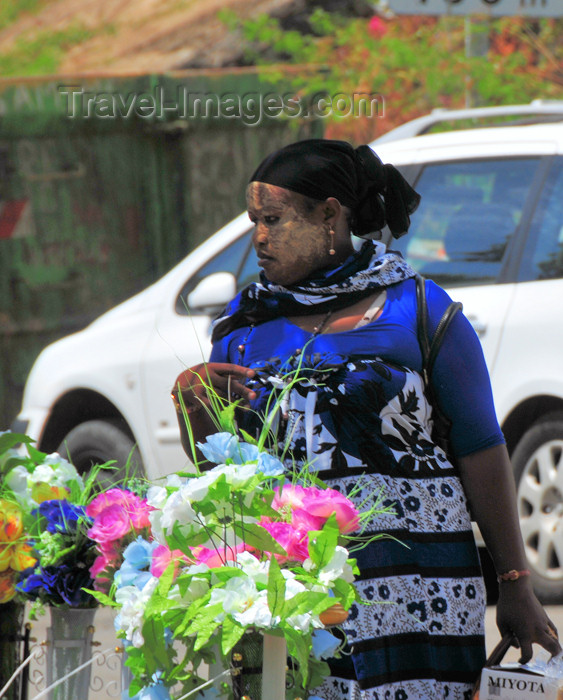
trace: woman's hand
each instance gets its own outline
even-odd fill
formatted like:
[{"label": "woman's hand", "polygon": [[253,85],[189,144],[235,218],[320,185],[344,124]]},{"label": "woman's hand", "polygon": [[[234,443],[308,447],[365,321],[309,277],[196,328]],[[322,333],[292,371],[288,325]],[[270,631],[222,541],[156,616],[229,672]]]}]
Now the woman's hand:
[{"label": "woman's hand", "polygon": [[201,363],[182,372],[177,378],[172,391],[173,398],[177,401],[180,393],[188,412],[196,411],[204,405],[209,405],[208,389],[212,388],[222,399],[242,398],[245,403],[256,397],[256,393],[245,385],[245,381],[255,376],[255,371],[242,366],[226,363]]},{"label": "woman's hand", "polygon": [[520,663],[525,663],[530,660],[533,654],[532,644],[536,643],[540,645],[553,655],[559,654],[561,650],[555,626],[548,617],[533,592],[529,577],[523,577],[515,581],[502,581],[499,586],[499,599],[497,605],[497,623],[501,636],[512,633],[516,638],[521,652]]}]

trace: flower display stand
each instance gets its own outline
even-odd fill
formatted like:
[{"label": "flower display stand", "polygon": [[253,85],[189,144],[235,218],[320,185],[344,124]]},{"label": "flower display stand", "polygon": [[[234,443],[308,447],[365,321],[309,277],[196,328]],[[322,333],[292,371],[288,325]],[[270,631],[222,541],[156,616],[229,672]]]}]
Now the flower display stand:
[{"label": "flower display stand", "polygon": [[285,700],[285,694],[287,679],[287,651],[285,638],[265,633],[252,632],[246,634],[233,652],[232,679],[233,696],[234,700],[241,700],[246,697],[252,700]]},{"label": "flower display stand", "polygon": [[[65,678],[50,690],[47,700],[87,700],[89,692],[91,673],[91,665],[87,665],[83,669],[77,670],[91,659],[94,629],[93,622],[96,608],[65,608],[50,607],[51,626],[47,628],[47,683],[48,687]],[[74,671],[78,672],[70,675]]]},{"label": "flower display stand", "polygon": [[286,643],[284,638],[265,633],[263,639],[263,662],[262,685],[262,700],[285,700],[286,678],[287,652]]},{"label": "flower display stand", "polygon": [[[21,662],[21,648],[24,638],[22,634],[25,606],[13,600],[0,605],[0,690],[6,685]],[[19,700],[22,687],[21,678],[16,678],[3,697],[3,700]]]}]

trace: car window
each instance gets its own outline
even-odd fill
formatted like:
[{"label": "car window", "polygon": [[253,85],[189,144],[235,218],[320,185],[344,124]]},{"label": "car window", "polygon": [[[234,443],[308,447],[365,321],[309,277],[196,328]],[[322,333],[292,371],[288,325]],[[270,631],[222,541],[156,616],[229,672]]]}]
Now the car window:
[{"label": "car window", "polygon": [[252,227],[210,260],[195,273],[185,284],[176,301],[176,312],[184,315],[188,314],[186,301],[188,296],[201,280],[213,273],[226,271],[233,274],[237,279],[237,289],[240,289],[250,281],[258,278],[258,268],[255,256],[252,249],[251,241]]},{"label": "car window", "polygon": [[554,279],[563,277],[563,160],[559,160],[550,174],[531,223],[529,235],[523,258],[522,267],[519,277],[519,281]]},{"label": "car window", "polygon": [[420,206],[414,214],[408,235],[389,246],[401,251],[411,265],[423,275],[447,286],[484,284],[496,281],[501,269],[508,243],[519,223],[524,205],[539,159],[528,158],[524,159],[491,159],[433,164],[424,167],[415,187],[422,197]]}]

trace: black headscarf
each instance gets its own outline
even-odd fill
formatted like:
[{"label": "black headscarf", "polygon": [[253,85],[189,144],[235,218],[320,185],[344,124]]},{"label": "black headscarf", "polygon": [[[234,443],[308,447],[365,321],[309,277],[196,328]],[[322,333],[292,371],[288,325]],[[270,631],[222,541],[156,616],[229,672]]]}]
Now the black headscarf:
[{"label": "black headscarf", "polygon": [[420,197],[394,166],[382,162],[369,146],[364,145],[355,149],[347,142],[335,140],[311,139],[297,142],[284,147],[268,156],[259,166],[250,179],[278,186],[321,201],[333,196],[352,210],[355,235],[365,236],[388,225],[394,237],[398,238],[406,233],[410,224],[410,216],[417,208]]}]

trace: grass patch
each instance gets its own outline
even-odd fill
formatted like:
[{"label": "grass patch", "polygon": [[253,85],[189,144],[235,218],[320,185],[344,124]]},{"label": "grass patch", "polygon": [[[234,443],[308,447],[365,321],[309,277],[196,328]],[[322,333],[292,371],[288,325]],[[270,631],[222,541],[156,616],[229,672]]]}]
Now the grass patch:
[{"label": "grass patch", "polygon": [[53,74],[57,72],[60,64],[66,53],[70,48],[91,38],[95,33],[79,25],[75,25],[54,33],[48,30],[38,33],[31,39],[20,38],[10,50],[4,53],[0,53],[0,74],[4,77],[12,77]]}]

